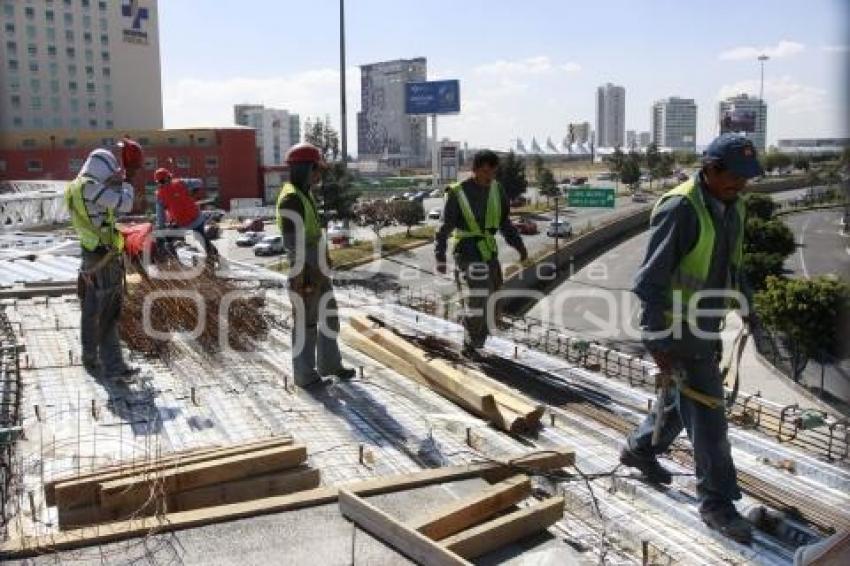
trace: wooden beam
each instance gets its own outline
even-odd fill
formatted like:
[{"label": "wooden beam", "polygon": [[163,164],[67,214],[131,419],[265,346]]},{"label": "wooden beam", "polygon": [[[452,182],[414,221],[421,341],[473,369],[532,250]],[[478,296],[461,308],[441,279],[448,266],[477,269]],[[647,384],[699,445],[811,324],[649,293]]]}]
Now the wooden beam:
[{"label": "wooden beam", "polygon": [[459,533],[440,542],[444,547],[467,559],[475,558],[534,534],[541,532],[562,518],[564,510],[564,497],[555,497],[538,503],[527,508],[522,509]]},{"label": "wooden beam", "polygon": [[[188,511],[170,513],[162,517],[153,517],[116,522],[43,536],[27,536],[9,540],[0,545],[0,558],[22,557],[118,541],[140,536],[145,536],[153,531],[166,532],[196,527],[214,523],[332,503],[337,500],[338,487],[326,487],[285,495]],[[461,480],[480,476],[490,481],[500,481],[516,473],[514,469],[495,462],[485,462],[476,464],[430,469],[412,473],[387,476],[345,484],[341,486],[361,496],[376,495],[440,483]],[[548,471],[568,465],[573,461],[574,454],[566,449],[542,453],[531,453],[522,458],[514,458],[515,463],[521,461],[525,469]]]},{"label": "wooden beam", "polygon": [[413,365],[406,360],[402,359],[363,335],[346,325],[340,330],[340,336],[344,342],[387,367],[419,383],[427,385],[427,383],[420,375]]},{"label": "wooden beam", "polygon": [[563,449],[554,449],[550,450],[534,452],[513,458],[506,462],[507,466],[492,467],[482,471],[482,475],[488,482],[493,483],[499,482],[519,472],[527,473],[553,471],[573,465],[575,461],[575,452]]},{"label": "wooden beam", "polygon": [[320,483],[320,471],[304,465],[284,472],[277,472],[166,495],[161,506],[146,506],[126,516],[122,516],[114,510],[95,505],[68,509],[58,508],[59,526],[64,530],[133,517],[150,516],[163,509],[169,512],[184,511],[292,493],[317,488]]},{"label": "wooden beam", "polygon": [[502,482],[486,488],[481,492],[466,498],[454,501],[430,513],[424,517],[409,523],[411,528],[434,540],[440,540],[457,533],[477,524],[514,505],[531,494],[531,483],[529,477],[525,475],[516,475]]},{"label": "wooden beam", "polygon": [[102,506],[120,515],[128,515],[140,508],[150,499],[154,490],[166,494],[174,493],[271,472],[292,468],[306,461],[307,455],[306,447],[302,445],[293,445],[266,449],[228,457],[173,467],[152,475],[136,476],[100,483],[100,501]]},{"label": "wooden beam", "polygon": [[458,555],[416,531],[406,526],[389,515],[348,490],[340,489],[339,494],[339,507],[342,514],[364,530],[422,566],[459,566],[471,564]]},{"label": "wooden beam", "polygon": [[99,484],[108,481],[121,479],[143,474],[153,473],[176,466],[211,460],[217,458],[241,454],[261,449],[291,445],[293,441],[290,436],[279,436],[228,447],[212,447],[163,455],[159,458],[132,462],[106,468],[78,476],[61,478],[45,484],[45,495],[47,504],[67,508],[84,505],[94,505],[98,503],[99,491]]}]

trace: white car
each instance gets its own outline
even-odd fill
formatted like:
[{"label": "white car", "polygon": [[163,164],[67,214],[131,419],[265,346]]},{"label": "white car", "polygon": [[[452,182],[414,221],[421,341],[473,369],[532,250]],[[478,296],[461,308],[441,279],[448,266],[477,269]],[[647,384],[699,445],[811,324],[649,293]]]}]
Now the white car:
[{"label": "white car", "polygon": [[646,193],[639,192],[635,192],[632,196],[632,201],[636,203],[644,203],[648,202],[648,197]]},{"label": "white car", "polygon": [[262,232],[248,231],[238,236],[235,242],[237,246],[242,247],[249,247],[253,246],[259,242],[263,238],[264,234]]},{"label": "white car", "polygon": [[329,224],[327,231],[327,238],[330,243],[340,243],[344,241],[348,241],[351,237],[350,230],[341,222],[333,222]]},{"label": "white car", "polygon": [[431,191],[429,196],[432,198],[441,198],[445,195],[443,195],[443,190],[441,189],[436,189],[432,191]]},{"label": "white car", "polygon": [[435,208],[430,210],[428,214],[428,218],[434,220],[438,220],[441,218],[442,214],[442,209],[438,208]]},{"label": "white car", "polygon": [[282,236],[279,235],[265,236],[261,241],[253,246],[253,251],[255,256],[272,255],[283,253],[284,249],[283,240]]},{"label": "white car", "polygon": [[552,237],[566,238],[572,236],[572,228],[569,222],[565,221],[551,221],[547,229],[547,236]]}]

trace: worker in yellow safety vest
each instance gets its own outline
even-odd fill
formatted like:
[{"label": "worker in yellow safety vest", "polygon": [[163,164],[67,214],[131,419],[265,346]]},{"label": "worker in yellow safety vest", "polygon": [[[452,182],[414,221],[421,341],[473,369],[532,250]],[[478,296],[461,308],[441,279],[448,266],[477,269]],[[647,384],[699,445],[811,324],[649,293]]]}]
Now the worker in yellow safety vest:
[{"label": "worker in yellow safety vest", "polygon": [[750,179],[763,174],[752,141],[738,134],[723,134],[712,142],[705,151],[702,168],[697,174],[660,198],[651,215],[649,240],[645,258],[636,276],[633,290],[642,303],[641,327],[644,342],[658,367],[661,379],[670,385],[658,406],[629,436],[620,457],[622,464],[639,469],[648,481],[659,484],[671,484],[672,474],[657,461],[684,429],[693,445],[701,517],[708,526],[739,542],[748,543],[752,538],[752,526],[738,514],[733,502],[741,498],[727,435],[723,382],[717,358],[720,331],[726,311],[737,303],[746,319],[750,317],[750,292],[742,276],[741,266],[745,220],[745,206],[739,195]]},{"label": "worker in yellow safety vest", "polygon": [[131,381],[139,369],[126,365],[122,353],[118,330],[124,290],[124,268],[122,258],[123,238],[116,225],[116,214],[129,212],[133,208],[134,192],[130,182],[144,162],[141,146],[133,140],[125,139],[119,142],[120,162],[108,149],[96,149],[89,154],[77,176],[66,188],[65,202],[70,214],[71,222],[79,238],[81,247],[81,265],[78,277],[78,293],[81,309],[81,345],[83,366],[90,374],[121,382]]},{"label": "worker in yellow safety vest", "polygon": [[497,305],[493,304],[491,297],[502,286],[502,274],[495,234],[500,231],[507,242],[519,252],[521,261],[527,260],[527,253],[521,237],[509,218],[509,202],[503,189],[495,179],[500,160],[493,151],[483,150],[474,155],[472,177],[462,182],[449,186],[442,215],[442,223],[436,235],[435,247],[436,265],[438,273],[446,273],[446,254],[450,233],[454,245],[455,275],[458,285],[462,282],[468,287],[465,299],[463,355],[473,360],[477,359],[497,316]]},{"label": "worker in yellow safety vest", "polygon": [[294,380],[298,386],[310,389],[320,388],[327,384],[322,376],[334,376],[340,379],[351,379],[355,370],[343,366],[338,343],[339,323],[331,279],[328,272],[327,249],[322,233],[317,204],[310,189],[319,184],[326,164],[319,149],[310,143],[300,143],[289,149],[285,159],[289,169],[290,180],[282,188],[277,201],[277,223],[283,238],[283,243],[289,262],[289,295],[293,311],[293,324],[291,337]]}]

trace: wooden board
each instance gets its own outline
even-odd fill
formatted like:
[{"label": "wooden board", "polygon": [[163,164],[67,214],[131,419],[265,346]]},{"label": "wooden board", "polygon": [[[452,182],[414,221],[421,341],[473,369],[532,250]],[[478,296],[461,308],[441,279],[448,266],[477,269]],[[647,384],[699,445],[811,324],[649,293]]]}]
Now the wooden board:
[{"label": "wooden board", "polygon": [[517,475],[483,490],[479,493],[450,503],[430,513],[425,517],[408,523],[411,528],[434,540],[440,540],[457,533],[477,524],[514,505],[531,494],[531,483],[529,477],[525,475]]},{"label": "wooden board", "polygon": [[[183,511],[292,493],[317,488],[320,483],[320,472],[305,465],[288,471],[271,473],[167,495],[159,506],[149,506],[132,513],[134,517],[150,516],[164,509],[170,512]],[[67,509],[59,508],[59,525],[62,530],[129,518],[113,510],[99,506],[86,506]]]},{"label": "wooden board", "polygon": [[108,468],[101,471],[97,470],[77,477],[61,478],[45,485],[45,495],[47,504],[67,508],[84,505],[94,505],[98,503],[99,483],[150,473],[155,473],[175,466],[211,460],[217,458],[241,454],[261,449],[291,445],[293,441],[290,436],[279,436],[272,438],[249,442],[237,446],[205,448],[188,452],[168,454],[154,460],[137,461]]},{"label": "wooden board", "polygon": [[[146,535],[152,532],[166,532],[196,527],[214,523],[332,503],[337,500],[338,487],[326,487],[285,495],[188,511],[171,513],[161,517],[152,517],[111,523],[44,536],[26,536],[5,541],[0,548],[0,558],[24,557],[63,550],[108,543]],[[354,493],[364,496],[375,495],[480,476],[491,481],[500,481],[516,473],[513,469],[494,462],[431,469],[407,474],[400,474],[351,483],[343,486]],[[532,453],[516,461],[522,461],[524,466],[542,471],[547,471],[568,465],[574,458],[574,453],[566,450],[560,450],[554,455],[548,452],[540,454]]]},{"label": "wooden board", "polygon": [[339,507],[342,514],[355,523],[361,528],[374,536],[384,543],[423,566],[459,566],[471,564],[451,551],[413,529],[408,527],[389,515],[350,491],[340,488],[339,495]]},{"label": "wooden board", "polygon": [[292,468],[305,462],[307,457],[306,447],[302,445],[293,445],[266,449],[228,457],[173,467],[153,475],[137,476],[100,483],[100,505],[122,516],[128,516],[144,505],[151,497],[154,489],[165,494],[174,493],[271,472]]},{"label": "wooden board", "polygon": [[387,367],[419,383],[427,385],[427,383],[420,375],[413,365],[407,361],[397,356],[353,329],[346,325],[340,330],[340,336],[344,342]]},{"label": "wooden board", "polygon": [[555,497],[535,504],[527,508],[522,509],[459,533],[440,542],[444,547],[467,559],[475,558],[526,537],[543,531],[563,517],[564,507],[564,497]]}]

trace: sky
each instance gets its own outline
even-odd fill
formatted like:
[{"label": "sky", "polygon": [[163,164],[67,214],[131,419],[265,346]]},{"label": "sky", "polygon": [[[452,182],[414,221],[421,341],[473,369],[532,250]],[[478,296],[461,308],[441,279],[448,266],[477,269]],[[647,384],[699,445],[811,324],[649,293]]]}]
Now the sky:
[{"label": "sky", "polygon": [[[346,62],[349,152],[356,154],[356,113],[361,109],[359,65],[400,58],[427,57],[429,79],[460,79],[461,113],[439,118],[438,135],[475,146],[508,149],[516,139],[561,142],[569,122],[594,121],[596,87],[610,81],[626,88],[626,129],[648,132],[651,103],[671,95],[695,99],[698,106],[697,145],[705,145],[717,132],[717,102],[723,97],[741,92],[759,95],[759,53],[771,56],[765,65],[764,98],[768,105],[768,145],[781,138],[850,136],[848,117],[850,81],[850,0],[596,0],[527,0],[523,2],[496,0],[347,0],[346,5]],[[339,0],[159,0],[164,115],[166,127],[233,125],[233,104],[259,103],[296,112],[303,118],[328,115],[339,128]]]}]

